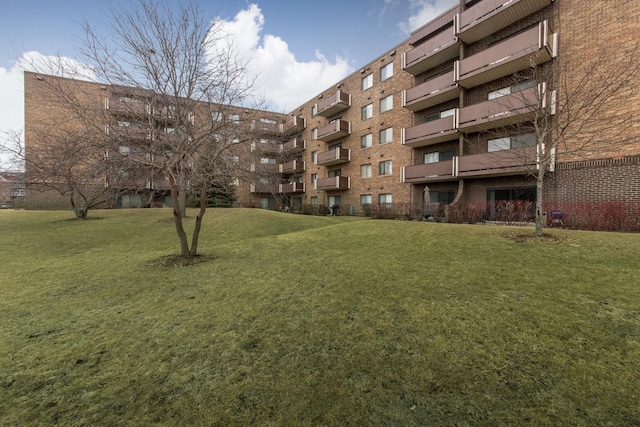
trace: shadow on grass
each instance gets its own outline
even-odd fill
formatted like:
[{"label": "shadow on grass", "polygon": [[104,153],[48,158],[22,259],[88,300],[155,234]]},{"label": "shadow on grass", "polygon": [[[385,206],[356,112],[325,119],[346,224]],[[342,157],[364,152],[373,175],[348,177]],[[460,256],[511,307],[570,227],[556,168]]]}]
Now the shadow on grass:
[{"label": "shadow on grass", "polygon": [[168,255],[157,258],[146,263],[147,266],[162,267],[184,267],[203,263],[212,261],[217,258],[215,256],[203,254],[190,257],[184,257],[180,255],[176,254],[171,254],[173,255]]}]

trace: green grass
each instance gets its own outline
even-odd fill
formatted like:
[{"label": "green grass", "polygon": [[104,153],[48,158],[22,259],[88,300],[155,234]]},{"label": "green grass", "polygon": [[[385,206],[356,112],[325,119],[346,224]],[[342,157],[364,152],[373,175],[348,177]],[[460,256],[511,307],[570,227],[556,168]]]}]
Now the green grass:
[{"label": "green grass", "polygon": [[524,425],[621,426],[640,425],[640,235],[549,230],[553,239],[530,239],[533,229],[377,220],[349,217],[311,217],[257,210],[210,210],[205,217],[200,248],[211,260],[187,267],[160,267],[156,260],[179,250],[169,210],[91,211],[89,221],[73,221],[69,212],[0,211],[0,425],[121,425],[464,426]]}]

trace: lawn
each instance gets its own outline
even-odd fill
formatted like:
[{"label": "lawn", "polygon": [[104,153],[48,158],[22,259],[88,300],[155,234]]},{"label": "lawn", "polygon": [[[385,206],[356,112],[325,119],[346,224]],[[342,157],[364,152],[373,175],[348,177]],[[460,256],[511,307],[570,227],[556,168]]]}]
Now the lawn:
[{"label": "lawn", "polygon": [[549,239],[532,239],[532,228],[463,225],[344,217],[317,217],[244,209],[210,210],[205,217],[199,248],[207,261],[188,266],[165,267],[158,260],[179,250],[168,209],[92,211],[88,221],[74,221],[70,212],[0,211],[0,425],[143,426],[158,425],[265,426],[640,426],[640,235],[551,229]]}]

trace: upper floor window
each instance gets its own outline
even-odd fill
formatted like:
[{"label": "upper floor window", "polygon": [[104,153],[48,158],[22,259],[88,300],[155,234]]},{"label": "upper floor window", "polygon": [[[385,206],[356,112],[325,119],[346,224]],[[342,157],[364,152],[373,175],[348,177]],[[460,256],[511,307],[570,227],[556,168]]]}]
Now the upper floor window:
[{"label": "upper floor window", "polygon": [[523,82],[507,87],[499,89],[495,91],[489,92],[488,97],[489,100],[494,99],[511,94],[516,93],[535,86],[536,82],[532,80],[528,80]]},{"label": "upper floor window", "polygon": [[380,68],[380,81],[383,81],[393,76],[393,62],[391,62],[387,64]]},{"label": "upper floor window", "polygon": [[317,136],[318,129],[317,128],[313,128],[311,131],[311,138],[312,140],[316,140],[318,139]]},{"label": "upper floor window", "polygon": [[384,144],[392,142],[393,138],[393,129],[392,127],[381,130],[379,133],[379,142],[380,144]]},{"label": "upper floor window", "polygon": [[316,173],[312,173],[310,176],[311,185],[312,184],[314,184],[317,180],[318,174]]},{"label": "upper floor window", "polygon": [[260,160],[261,164],[276,164],[276,159],[274,158],[261,158]]},{"label": "upper floor window", "polygon": [[455,111],[455,107],[454,109],[445,110],[440,112],[431,114],[424,116],[424,121],[425,123],[436,120],[446,117],[454,115]]},{"label": "upper floor window", "polygon": [[392,174],[392,160],[389,160],[385,161],[379,162],[379,175],[383,176]]},{"label": "upper floor window", "polygon": [[502,138],[492,139],[488,141],[488,152],[492,152],[511,149],[524,147],[528,146],[532,146],[536,145],[536,141],[537,139],[535,133],[526,134],[515,136]]},{"label": "upper floor window", "polygon": [[369,104],[361,108],[361,119],[364,120],[371,118],[373,115],[373,105],[371,104]]},{"label": "upper floor window", "polygon": [[361,148],[368,148],[372,146],[372,134],[368,134],[361,136]]},{"label": "upper floor window", "polygon": [[386,111],[391,110],[393,107],[393,95],[390,95],[380,100],[380,112],[382,113]]},{"label": "upper floor window", "polygon": [[450,160],[454,157],[454,150],[443,150],[445,151],[426,153],[424,155],[424,164],[435,163]]},{"label": "upper floor window", "polygon": [[318,152],[316,151],[312,151],[311,154],[311,161],[313,164],[317,164],[317,156]]},{"label": "upper floor window", "polygon": [[370,164],[363,164],[365,165],[361,165],[361,174],[360,172],[361,178],[371,178],[372,176],[372,165]]},{"label": "upper floor window", "polygon": [[240,119],[240,115],[238,114],[229,114],[229,121],[233,123],[239,123]]},{"label": "upper floor window", "polygon": [[317,115],[317,104],[313,104],[315,105],[312,105],[311,110],[311,116],[314,117]]},{"label": "upper floor window", "polygon": [[373,85],[373,74],[370,74],[362,78],[361,85],[361,87],[362,91],[363,91],[372,87]]}]

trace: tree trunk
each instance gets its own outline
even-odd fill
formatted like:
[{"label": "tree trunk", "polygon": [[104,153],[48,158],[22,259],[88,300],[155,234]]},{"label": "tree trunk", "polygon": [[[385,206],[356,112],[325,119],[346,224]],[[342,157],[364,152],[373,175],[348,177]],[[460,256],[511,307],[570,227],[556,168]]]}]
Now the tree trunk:
[{"label": "tree trunk", "polygon": [[181,251],[181,256],[186,257],[190,256],[188,241],[186,233],[184,229],[182,221],[181,206],[179,198],[179,191],[177,186],[174,181],[171,184],[171,193],[173,204],[173,211],[174,223],[177,234],[180,241]]},{"label": "tree trunk", "polygon": [[535,226],[535,236],[543,236],[544,216],[543,205],[544,197],[543,193],[544,183],[545,168],[546,166],[544,162],[541,162],[536,178],[536,203]]},{"label": "tree trunk", "polygon": [[201,188],[200,197],[200,209],[195,221],[195,227],[193,232],[191,248],[190,252],[191,256],[196,256],[197,254],[198,243],[199,235],[201,229],[202,219],[206,211],[207,203],[207,197],[210,184],[209,184],[208,180],[204,180]]}]

